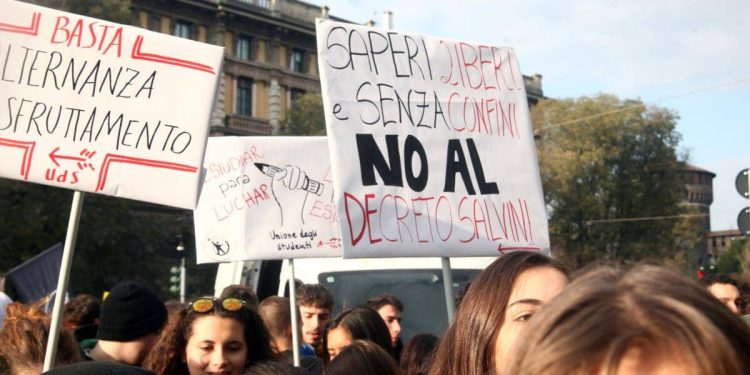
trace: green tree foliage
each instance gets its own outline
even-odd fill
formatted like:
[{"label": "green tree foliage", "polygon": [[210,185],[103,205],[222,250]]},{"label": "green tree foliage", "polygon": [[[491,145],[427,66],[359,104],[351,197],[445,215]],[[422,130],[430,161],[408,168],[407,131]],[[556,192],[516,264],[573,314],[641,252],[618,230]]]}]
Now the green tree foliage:
[{"label": "green tree foliage", "polygon": [[132,13],[130,7],[131,3],[130,0],[25,0],[27,2],[76,14],[83,15],[123,24],[130,24],[132,17]]},{"label": "green tree foliage", "polygon": [[296,109],[288,111],[287,115],[281,125],[281,134],[286,135],[325,135],[326,131],[322,97],[320,93],[311,92],[302,95],[296,100]]},{"label": "green tree foliage", "polygon": [[750,281],[750,263],[750,243],[748,243],[747,237],[741,237],[733,240],[729,248],[720,254],[716,262],[716,268],[718,273],[727,274],[735,273],[740,275],[740,278],[746,282]]},{"label": "green tree foliage", "polygon": [[[684,246],[696,243],[699,220],[663,218],[695,213],[681,203],[686,197],[685,186],[681,173],[683,165],[676,151],[681,136],[675,131],[677,115],[666,109],[645,105],[637,100],[622,100],[614,96],[601,94],[597,96],[574,99],[541,101],[532,111],[532,120],[538,136],[537,147],[545,198],[550,212],[550,232],[553,249],[573,266],[579,266],[596,260],[631,261],[683,258]],[[639,219],[626,222],[621,219]]]},{"label": "green tree foliage", "polygon": [[742,246],[734,246],[739,244],[739,241],[736,241],[728,250],[719,255],[718,259],[716,263],[716,269],[718,273],[725,274],[731,274],[741,272],[742,268],[741,255]]},{"label": "green tree foliage", "polygon": [[[188,294],[203,294],[211,292],[216,265],[196,265],[192,234],[192,218],[188,211],[167,208],[160,206],[93,194],[85,194],[71,272],[70,287],[73,292],[99,295],[114,283],[125,279],[141,281],[153,287],[165,298],[173,297],[169,294],[169,267],[180,264],[175,250],[180,234],[186,245],[185,254],[188,260]],[[10,180],[0,178],[0,234],[0,272],[6,272],[45,249],[65,239],[73,192],[69,190]]]}]

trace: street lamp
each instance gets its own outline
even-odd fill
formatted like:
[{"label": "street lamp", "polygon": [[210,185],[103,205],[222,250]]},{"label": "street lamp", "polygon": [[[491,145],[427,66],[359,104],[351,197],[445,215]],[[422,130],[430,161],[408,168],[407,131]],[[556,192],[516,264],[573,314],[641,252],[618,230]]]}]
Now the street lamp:
[{"label": "street lamp", "polygon": [[186,276],[185,257],[185,248],[183,240],[180,234],[180,239],[176,247],[176,251],[177,251],[180,257],[179,281],[180,281],[179,287],[179,291],[180,303],[185,303]]}]

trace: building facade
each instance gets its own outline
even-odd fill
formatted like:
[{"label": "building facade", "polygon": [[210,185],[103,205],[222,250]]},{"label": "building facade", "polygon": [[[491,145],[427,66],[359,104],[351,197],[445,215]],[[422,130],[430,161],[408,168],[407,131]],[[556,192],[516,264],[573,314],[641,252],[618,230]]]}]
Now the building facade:
[{"label": "building facade", "polygon": [[741,233],[737,228],[732,230],[714,231],[709,233],[707,238],[708,248],[708,254],[717,260],[721,254],[730,248],[733,242],[743,237]]},{"label": "building facade", "polygon": [[[132,0],[133,24],[142,28],[226,47],[222,81],[210,127],[212,135],[271,135],[278,134],[281,122],[287,113],[295,104],[295,99],[304,93],[321,91],[317,62],[315,18],[327,18],[342,22],[349,21],[329,15],[327,7],[322,7],[295,0]],[[533,105],[543,98],[542,75],[524,76],[529,106]]]}]

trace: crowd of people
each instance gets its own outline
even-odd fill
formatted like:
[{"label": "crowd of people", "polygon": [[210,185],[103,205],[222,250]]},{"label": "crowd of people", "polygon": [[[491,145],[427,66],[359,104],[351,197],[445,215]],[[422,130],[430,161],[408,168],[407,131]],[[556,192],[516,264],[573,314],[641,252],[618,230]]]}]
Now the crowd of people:
[{"label": "crowd of people", "polygon": [[[238,285],[227,287],[218,298],[212,296],[196,298],[185,305],[175,301],[164,302],[144,284],[128,281],[115,285],[103,301],[85,294],[73,297],[65,305],[53,369],[46,374],[158,374],[191,375],[298,374],[427,375],[458,374],[750,374],[750,326],[741,317],[743,307],[736,281],[724,275],[708,275],[699,282],[663,267],[644,264],[627,268],[598,265],[573,273],[553,259],[535,252],[514,252],[501,255],[461,292],[454,319],[441,337],[426,333],[416,334],[402,342],[401,325],[405,304],[392,294],[375,295],[360,306],[345,308],[334,315],[335,298],[322,284],[301,285],[296,292],[296,310],[291,309],[289,299],[273,295],[260,301],[251,288]],[[18,375],[41,374],[52,320],[37,303],[27,304],[12,301],[0,293],[0,373]],[[299,335],[299,366],[294,366],[294,332]]]}]

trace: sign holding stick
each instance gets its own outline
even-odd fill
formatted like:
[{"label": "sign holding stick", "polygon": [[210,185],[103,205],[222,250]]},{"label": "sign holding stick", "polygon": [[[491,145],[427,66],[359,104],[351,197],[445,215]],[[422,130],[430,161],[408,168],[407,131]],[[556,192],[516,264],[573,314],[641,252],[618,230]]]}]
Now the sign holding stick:
[{"label": "sign holding stick", "polygon": [[300,344],[299,335],[300,331],[298,328],[296,297],[296,282],[294,274],[294,260],[289,258],[289,270],[291,275],[289,280],[290,300],[291,321],[292,333],[293,359],[293,365],[299,367],[300,365]]},{"label": "sign holding stick", "polygon": [[328,136],[345,258],[421,256],[491,256],[514,250],[549,251],[546,215],[523,79],[513,49],[320,20],[317,25],[318,51]]},{"label": "sign holding stick", "polygon": [[59,339],[59,329],[62,316],[62,312],[68,287],[70,269],[71,269],[80,218],[81,210],[83,203],[84,193],[76,191],[74,194],[73,199],[66,237],[58,282],[52,316],[46,352],[43,367],[43,372],[51,369],[54,365],[57,344]]},{"label": "sign holding stick", "polygon": [[209,139],[205,161],[207,173],[198,207],[194,212],[197,256],[198,263],[233,261],[256,259],[281,259],[341,256],[341,242],[337,224],[336,210],[333,203],[333,191],[326,137],[213,137]]},{"label": "sign holding stick", "polygon": [[0,24],[0,177],[193,209],[197,204],[200,173],[213,103],[218,86],[223,58],[223,48],[127,26],[13,1],[3,1]]}]

